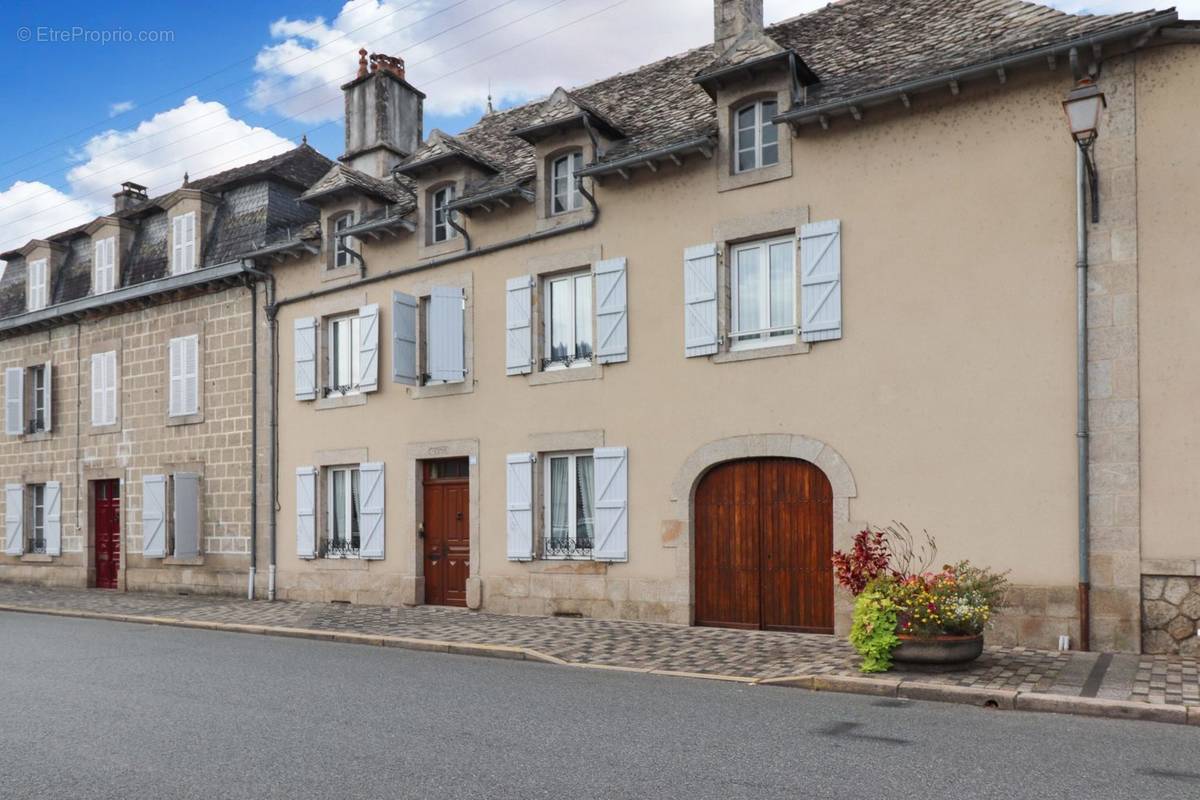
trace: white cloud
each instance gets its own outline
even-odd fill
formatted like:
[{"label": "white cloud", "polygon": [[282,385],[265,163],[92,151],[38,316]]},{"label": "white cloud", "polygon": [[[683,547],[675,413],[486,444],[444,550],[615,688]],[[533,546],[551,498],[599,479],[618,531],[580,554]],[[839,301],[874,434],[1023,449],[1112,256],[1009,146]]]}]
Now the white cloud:
[{"label": "white cloud", "polygon": [[[30,240],[81,224],[100,210],[96,205],[75,198],[41,182],[17,181],[4,191],[0,191],[0,228],[4,240],[0,245],[0,251],[7,251],[21,246]],[[5,263],[0,261],[0,277]]]},{"label": "white cloud", "polygon": [[125,113],[131,110],[135,107],[135,103],[129,99],[111,104],[109,110],[109,117],[111,118]]}]

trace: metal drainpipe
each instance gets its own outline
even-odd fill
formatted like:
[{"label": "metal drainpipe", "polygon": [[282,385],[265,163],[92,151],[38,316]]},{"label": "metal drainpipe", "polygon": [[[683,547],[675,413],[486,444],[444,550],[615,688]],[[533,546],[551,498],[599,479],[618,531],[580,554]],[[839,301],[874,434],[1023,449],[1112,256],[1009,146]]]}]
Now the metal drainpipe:
[{"label": "metal drainpipe", "polygon": [[1087,322],[1088,240],[1086,212],[1086,170],[1083,150],[1076,145],[1076,194],[1077,249],[1076,268],[1077,293],[1077,400],[1078,538],[1079,566],[1078,600],[1080,611],[1080,650],[1090,650],[1090,584],[1089,497],[1090,491],[1088,466],[1089,456],[1088,370],[1088,326]]},{"label": "metal drainpipe", "polygon": [[[278,330],[275,301],[276,282],[273,275],[254,268],[250,263],[244,263],[243,267],[248,274],[256,276],[267,284],[266,310],[270,334],[269,384],[270,402],[269,427],[270,431],[269,452],[270,474],[270,507],[268,520],[269,552],[268,582],[267,597],[268,601],[274,601],[276,596],[276,571],[278,491],[278,407],[277,394],[278,358]],[[257,351],[254,362],[257,363]]]},{"label": "metal drainpipe", "polygon": [[258,346],[257,319],[257,282],[248,281],[252,319],[251,332],[251,369],[252,375],[251,398],[251,413],[252,443],[250,481],[251,532],[250,547],[250,563],[248,579],[248,600],[255,600],[255,583],[257,563],[258,504],[257,500],[258,492],[257,474],[258,470]]}]

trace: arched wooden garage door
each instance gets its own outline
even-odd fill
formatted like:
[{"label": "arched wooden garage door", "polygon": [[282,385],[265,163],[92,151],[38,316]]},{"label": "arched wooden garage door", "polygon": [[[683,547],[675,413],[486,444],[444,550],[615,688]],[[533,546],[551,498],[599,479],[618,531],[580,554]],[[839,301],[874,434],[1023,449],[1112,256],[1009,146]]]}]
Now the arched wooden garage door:
[{"label": "arched wooden garage door", "polygon": [[823,471],[805,461],[781,458],[765,458],[729,462],[716,466],[702,478],[694,499],[695,559],[695,621],[697,625],[825,633],[833,633],[832,489]]}]

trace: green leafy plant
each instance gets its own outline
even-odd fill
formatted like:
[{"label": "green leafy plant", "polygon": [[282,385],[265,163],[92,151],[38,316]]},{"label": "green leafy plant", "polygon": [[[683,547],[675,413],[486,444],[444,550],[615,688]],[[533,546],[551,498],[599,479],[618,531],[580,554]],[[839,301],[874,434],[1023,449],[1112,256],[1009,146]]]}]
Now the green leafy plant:
[{"label": "green leafy plant", "polygon": [[866,673],[887,671],[892,665],[892,652],[900,642],[896,634],[898,618],[897,606],[890,596],[895,583],[891,577],[880,577],[870,582],[856,598],[850,635],[850,642],[864,659],[860,669]]}]

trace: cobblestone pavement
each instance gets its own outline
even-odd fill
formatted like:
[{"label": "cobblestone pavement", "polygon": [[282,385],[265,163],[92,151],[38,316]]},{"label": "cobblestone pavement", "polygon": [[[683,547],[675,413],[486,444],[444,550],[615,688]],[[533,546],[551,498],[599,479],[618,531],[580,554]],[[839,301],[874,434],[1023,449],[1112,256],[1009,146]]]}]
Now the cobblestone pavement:
[{"label": "cobblestone pavement", "polygon": [[[565,661],[593,665],[717,675],[759,680],[794,675],[859,675],[858,658],[847,642],[829,636],[692,627],[642,622],[510,616],[435,607],[405,608],[250,600],[50,588],[0,584],[0,606],[172,618],[188,621],[258,625],[393,636],[448,642],[526,647]],[[1015,647],[988,647],[982,657],[965,668],[952,671],[892,670],[891,677],[971,687],[1137,700],[1152,703],[1200,705],[1198,659],[1166,656],[1101,657],[1093,653],[1062,653]],[[1127,663],[1127,669],[1109,669],[1112,663]]]}]

